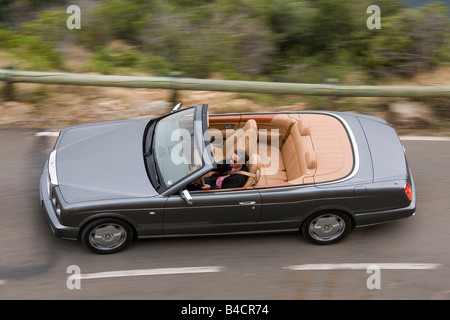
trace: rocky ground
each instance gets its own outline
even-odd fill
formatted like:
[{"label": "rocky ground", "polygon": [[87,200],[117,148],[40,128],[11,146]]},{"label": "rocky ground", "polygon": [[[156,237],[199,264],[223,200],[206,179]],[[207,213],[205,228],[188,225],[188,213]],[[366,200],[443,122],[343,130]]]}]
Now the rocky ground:
[{"label": "rocky ground", "polygon": [[[14,100],[0,100],[0,126],[15,126],[39,128],[55,128],[95,122],[137,118],[149,118],[164,114],[170,111],[175,104],[173,90],[132,89],[124,88],[80,87],[73,86],[22,84],[14,84]],[[211,113],[256,112],[278,112],[284,110],[302,110],[308,107],[307,103],[301,101],[291,105],[275,107],[263,106],[249,99],[240,97],[235,93],[200,91],[182,91],[176,93],[175,102],[182,102],[184,106],[190,106],[207,102]]]}]

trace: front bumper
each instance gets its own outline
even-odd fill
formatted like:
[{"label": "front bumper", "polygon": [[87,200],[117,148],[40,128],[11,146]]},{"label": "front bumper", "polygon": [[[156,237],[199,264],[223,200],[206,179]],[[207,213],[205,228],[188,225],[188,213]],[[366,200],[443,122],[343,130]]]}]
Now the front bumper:
[{"label": "front bumper", "polygon": [[73,240],[77,240],[79,231],[79,228],[75,227],[70,227],[62,225],[59,221],[48,191],[48,170],[46,165],[44,170],[40,178],[40,198],[41,204],[46,214],[47,219],[54,234],[58,238]]}]

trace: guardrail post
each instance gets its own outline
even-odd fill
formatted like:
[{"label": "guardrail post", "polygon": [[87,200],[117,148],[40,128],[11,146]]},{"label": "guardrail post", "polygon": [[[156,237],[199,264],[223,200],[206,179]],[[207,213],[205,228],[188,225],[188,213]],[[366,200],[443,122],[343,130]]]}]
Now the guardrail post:
[{"label": "guardrail post", "polygon": [[[339,97],[329,95],[331,96],[328,96],[326,100],[327,100],[328,104],[328,108],[334,109],[336,106],[336,101],[337,101]],[[338,78],[327,78],[326,81],[328,84],[335,85],[339,85],[340,81],[340,79]]]},{"label": "guardrail post", "polygon": [[[178,91],[175,87],[172,92],[172,93],[171,97],[172,107],[178,103]],[[172,71],[174,72],[170,72],[169,75],[172,78],[180,78],[183,74],[183,72],[181,71]]]},{"label": "guardrail post", "polygon": [[[5,83],[3,90],[3,95],[6,101],[14,101],[14,91],[13,82],[8,79]],[[8,70],[14,70],[14,65],[13,66],[12,64],[7,66],[3,69]]]}]

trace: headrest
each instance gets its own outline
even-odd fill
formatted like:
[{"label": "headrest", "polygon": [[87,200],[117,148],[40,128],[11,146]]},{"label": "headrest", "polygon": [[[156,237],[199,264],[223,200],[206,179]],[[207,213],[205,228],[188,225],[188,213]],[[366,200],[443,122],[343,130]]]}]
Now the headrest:
[{"label": "headrest", "polygon": [[248,119],[246,123],[242,129],[244,130],[244,132],[250,129],[252,129],[256,131],[257,129],[257,124],[255,120],[253,119]]},{"label": "headrest", "polygon": [[308,150],[307,152],[306,150],[305,157],[306,165],[308,169],[315,169],[317,165],[317,162],[315,154],[313,150]]},{"label": "headrest", "polygon": [[300,117],[300,121],[299,119],[297,126],[298,124],[299,131],[302,136],[306,136],[310,134],[310,130],[308,125],[304,119]]}]

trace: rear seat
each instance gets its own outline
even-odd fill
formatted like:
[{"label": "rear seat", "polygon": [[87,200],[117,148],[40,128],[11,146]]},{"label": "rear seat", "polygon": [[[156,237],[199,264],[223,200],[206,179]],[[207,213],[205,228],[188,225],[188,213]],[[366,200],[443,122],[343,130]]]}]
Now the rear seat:
[{"label": "rear seat", "polygon": [[[300,120],[294,120],[287,135],[283,139],[283,143],[279,151],[271,150],[273,152],[278,152],[278,166],[272,162],[268,163],[268,159],[264,158],[262,160],[263,166],[261,170],[261,176],[258,186],[266,185],[291,184],[301,184],[314,182],[313,178],[316,168],[317,163],[311,139],[309,127],[305,121],[300,116]],[[270,159],[276,159],[273,155],[268,154]]]},{"label": "rear seat", "polygon": [[258,128],[255,119],[249,119],[242,128],[238,129],[225,140],[222,146],[215,145],[213,149],[216,161],[230,158],[235,149],[245,149],[249,157],[257,153],[261,163],[261,175],[257,186],[314,183],[314,175],[316,171],[317,163],[316,157],[313,146],[309,126],[301,116],[297,119],[293,119],[288,131],[281,139],[281,148],[273,147],[258,143]]}]

